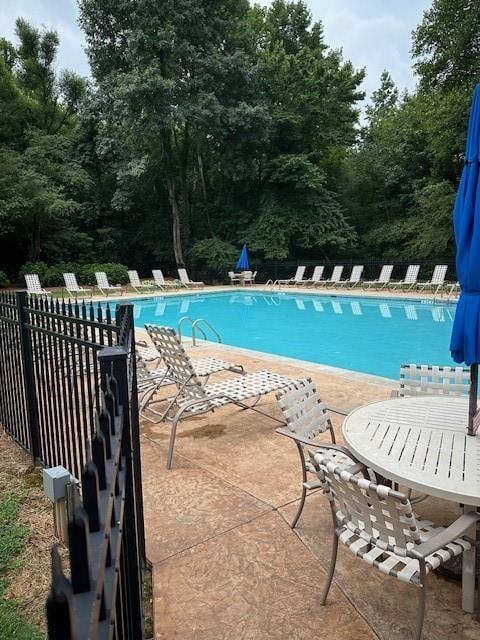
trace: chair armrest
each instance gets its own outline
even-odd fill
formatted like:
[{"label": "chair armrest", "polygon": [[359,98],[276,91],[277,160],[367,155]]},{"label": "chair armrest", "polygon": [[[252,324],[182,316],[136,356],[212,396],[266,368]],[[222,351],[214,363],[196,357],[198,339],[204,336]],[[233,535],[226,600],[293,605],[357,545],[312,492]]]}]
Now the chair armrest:
[{"label": "chair armrest", "polygon": [[147,348],[148,346],[146,341],[144,340],[136,340],[135,343],[136,346],[139,346]]},{"label": "chair armrest", "polygon": [[341,415],[346,416],[349,414],[349,411],[346,411],[337,407],[326,404],[325,406],[328,411]]},{"label": "chair armrest", "polygon": [[323,443],[305,438],[294,433],[285,428],[279,427],[276,432],[287,437],[288,437],[305,446],[313,447],[317,449],[329,449],[337,451],[349,457],[355,465],[361,464],[348,449],[342,446],[331,443]]},{"label": "chair armrest", "polygon": [[474,512],[462,515],[448,527],[421,544],[417,546],[410,552],[413,557],[417,559],[423,559],[461,536],[473,525],[477,524],[480,519],[480,513]]}]

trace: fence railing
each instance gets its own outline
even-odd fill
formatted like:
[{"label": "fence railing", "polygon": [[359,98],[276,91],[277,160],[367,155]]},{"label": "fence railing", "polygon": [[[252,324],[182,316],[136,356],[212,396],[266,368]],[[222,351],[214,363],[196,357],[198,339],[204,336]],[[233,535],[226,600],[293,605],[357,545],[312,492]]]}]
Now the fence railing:
[{"label": "fence railing", "polygon": [[47,608],[50,639],[104,638],[130,639],[143,638],[142,574],[145,558],[138,408],[133,313],[132,304],[118,304],[115,315],[106,307],[28,297],[25,292],[9,293],[3,291],[0,295],[0,422],[5,430],[40,463],[47,467],[61,465],[71,473],[74,479],[70,487],[68,537],[71,578],[67,580],[61,571],[57,550],[52,554],[52,586]]}]

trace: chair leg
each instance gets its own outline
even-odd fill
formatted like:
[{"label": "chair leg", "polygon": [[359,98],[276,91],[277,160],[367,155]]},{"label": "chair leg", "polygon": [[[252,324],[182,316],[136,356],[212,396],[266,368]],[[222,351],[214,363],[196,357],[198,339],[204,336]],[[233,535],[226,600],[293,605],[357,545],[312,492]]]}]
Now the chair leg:
[{"label": "chair leg", "polygon": [[425,564],[421,560],[420,565],[420,577],[422,586],[420,587],[420,591],[418,599],[418,603],[417,618],[414,640],[421,640],[426,609],[426,575]]},{"label": "chair leg", "polygon": [[177,413],[173,419],[171,427],[171,432],[167,457],[167,466],[166,464],[167,469],[171,469],[176,435],[177,425],[180,420],[183,412],[181,408]]},{"label": "chair leg", "polygon": [[302,472],[302,494],[300,499],[300,503],[296,514],[290,526],[293,530],[294,529],[300,517],[304,507],[306,496],[307,490],[305,486],[307,479],[307,473],[304,453],[302,445],[296,441],[297,448],[299,455],[301,464]]},{"label": "chair leg", "polygon": [[338,549],[338,537],[334,529],[333,531],[331,555],[329,568],[324,587],[320,596],[320,604],[325,606],[326,601],[333,578],[335,569]]}]

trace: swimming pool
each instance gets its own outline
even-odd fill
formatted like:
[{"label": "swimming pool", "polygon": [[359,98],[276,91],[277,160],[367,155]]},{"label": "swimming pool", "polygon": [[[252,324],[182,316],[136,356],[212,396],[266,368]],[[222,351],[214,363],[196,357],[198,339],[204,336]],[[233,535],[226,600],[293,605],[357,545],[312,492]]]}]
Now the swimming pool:
[{"label": "swimming pool", "polygon": [[[456,305],[442,303],[434,304],[429,300],[411,300],[283,293],[244,292],[236,290],[232,292],[162,296],[134,301],[135,326],[142,327],[147,323],[164,325],[176,328],[181,317],[204,318],[217,330],[226,344],[396,379],[401,362],[410,362],[452,365],[449,349],[450,334]],[[183,333],[189,336],[189,329],[185,323]]]}]

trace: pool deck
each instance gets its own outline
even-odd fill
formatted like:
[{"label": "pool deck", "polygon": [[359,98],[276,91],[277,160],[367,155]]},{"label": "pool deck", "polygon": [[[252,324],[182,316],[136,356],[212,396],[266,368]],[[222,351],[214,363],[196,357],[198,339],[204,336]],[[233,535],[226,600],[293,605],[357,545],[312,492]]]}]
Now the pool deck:
[{"label": "pool deck", "polygon": [[[410,640],[416,613],[416,588],[379,573],[341,547],[334,585],[326,607],[319,606],[318,595],[324,580],[329,555],[331,528],[329,508],[320,492],[311,493],[295,532],[287,525],[295,512],[300,491],[300,469],[294,444],[275,433],[276,422],[253,412],[226,406],[212,413],[184,421],[179,428],[172,471],[165,470],[169,426],[142,421],[141,445],[147,545],[147,556],[153,568],[155,639],[214,640],[287,640],[334,639],[345,640],[390,639]],[[242,363],[249,371],[268,369],[296,378],[312,376],[325,402],[347,409],[390,396],[391,382],[287,359],[228,347],[206,344],[188,349],[196,357],[211,355]],[[425,640],[468,640],[478,638],[480,627],[461,608],[461,585],[434,574],[428,578],[427,614],[424,635]],[[460,512],[457,506],[434,498],[418,504],[418,512],[441,524],[449,524]],[[280,417],[273,393],[261,399],[261,407]],[[335,432],[341,442],[341,417],[334,416]]]}]

